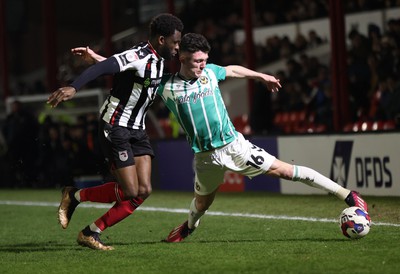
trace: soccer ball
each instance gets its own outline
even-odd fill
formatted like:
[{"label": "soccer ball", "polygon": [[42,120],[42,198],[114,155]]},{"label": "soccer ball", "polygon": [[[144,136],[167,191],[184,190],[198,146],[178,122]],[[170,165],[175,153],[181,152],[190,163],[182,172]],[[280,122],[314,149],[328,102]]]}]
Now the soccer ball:
[{"label": "soccer ball", "polygon": [[357,239],[361,238],[365,236],[369,233],[370,229],[371,220],[369,214],[361,208],[353,206],[348,208],[344,209],[340,215],[339,220],[341,231],[343,235],[349,238],[353,239]]}]

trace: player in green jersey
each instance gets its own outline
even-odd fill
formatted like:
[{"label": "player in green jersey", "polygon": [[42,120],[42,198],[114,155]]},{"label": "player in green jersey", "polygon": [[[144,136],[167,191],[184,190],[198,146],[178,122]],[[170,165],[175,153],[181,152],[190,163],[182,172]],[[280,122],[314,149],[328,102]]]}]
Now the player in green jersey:
[{"label": "player in green jersey", "polygon": [[248,69],[242,66],[234,65],[223,67],[207,63],[210,46],[207,40],[201,34],[188,33],[182,37],[179,56],[181,67],[179,72],[164,78],[157,91],[169,109],[173,112],[184,131],[195,155],[195,196],[190,206],[189,216],[187,221],[173,229],[165,240],[167,242],[179,242],[191,234],[198,224],[200,219],[213,202],[219,186],[223,181],[225,171],[229,170],[250,177],[263,174],[300,182],[326,191],[335,195],[346,202],[350,206],[358,206],[367,210],[367,205],[357,192],[346,189],[311,168],[294,165],[284,162],[246,140],[241,133],[236,131],[230,119],[225,106],[218,83],[228,77],[239,78],[251,78],[265,83],[268,89],[275,93],[281,86],[279,80],[273,76]]}]

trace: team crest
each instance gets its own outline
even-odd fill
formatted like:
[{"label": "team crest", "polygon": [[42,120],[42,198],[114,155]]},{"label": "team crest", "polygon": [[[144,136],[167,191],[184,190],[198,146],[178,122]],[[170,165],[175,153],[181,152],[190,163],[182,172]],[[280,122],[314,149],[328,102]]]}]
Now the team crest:
[{"label": "team crest", "polygon": [[117,152],[119,153],[119,159],[124,162],[125,161],[127,161],[128,157],[128,155],[127,150],[123,150],[125,151],[121,151]]},{"label": "team crest", "polygon": [[199,80],[201,84],[205,85],[206,84],[208,83],[208,78],[205,76],[201,76]]},{"label": "team crest", "polygon": [[138,59],[138,56],[135,54],[137,53],[129,52],[125,55],[125,59],[126,57],[127,61],[132,62]]},{"label": "team crest", "polygon": [[104,130],[104,135],[107,139],[109,135],[109,130]]}]

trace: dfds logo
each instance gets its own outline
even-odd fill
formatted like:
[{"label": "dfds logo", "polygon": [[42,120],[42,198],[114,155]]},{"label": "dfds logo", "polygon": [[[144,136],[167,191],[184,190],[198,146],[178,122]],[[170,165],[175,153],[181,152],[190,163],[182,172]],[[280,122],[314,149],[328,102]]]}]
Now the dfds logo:
[{"label": "dfds logo", "polygon": [[[390,161],[390,157],[386,156],[382,157],[374,156],[364,156],[362,157],[358,156],[354,158],[354,164],[355,182],[357,187],[362,188],[374,187],[377,188],[388,188],[392,187],[392,174],[389,167]],[[345,187],[347,187],[348,178],[351,161],[351,158],[353,146],[353,141],[337,141],[335,145],[332,161],[330,176],[332,180]]]},{"label": "dfds logo", "polygon": [[373,186],[376,188],[388,188],[392,187],[392,174],[389,168],[390,161],[390,157],[386,156],[382,158],[378,157],[356,157],[355,159],[356,179],[357,187],[368,187]]},{"label": "dfds logo", "polygon": [[350,164],[351,154],[352,153],[353,141],[337,141],[335,145],[331,168],[330,177],[331,179],[344,187],[347,187],[347,182]]}]

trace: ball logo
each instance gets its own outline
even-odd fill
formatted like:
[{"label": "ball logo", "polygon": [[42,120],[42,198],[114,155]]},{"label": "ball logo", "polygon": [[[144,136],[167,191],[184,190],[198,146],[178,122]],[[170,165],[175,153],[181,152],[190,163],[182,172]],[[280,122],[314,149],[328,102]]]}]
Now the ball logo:
[{"label": "ball logo", "polygon": [[119,159],[122,161],[127,161],[128,157],[128,155],[127,150],[118,152],[119,154]]}]

